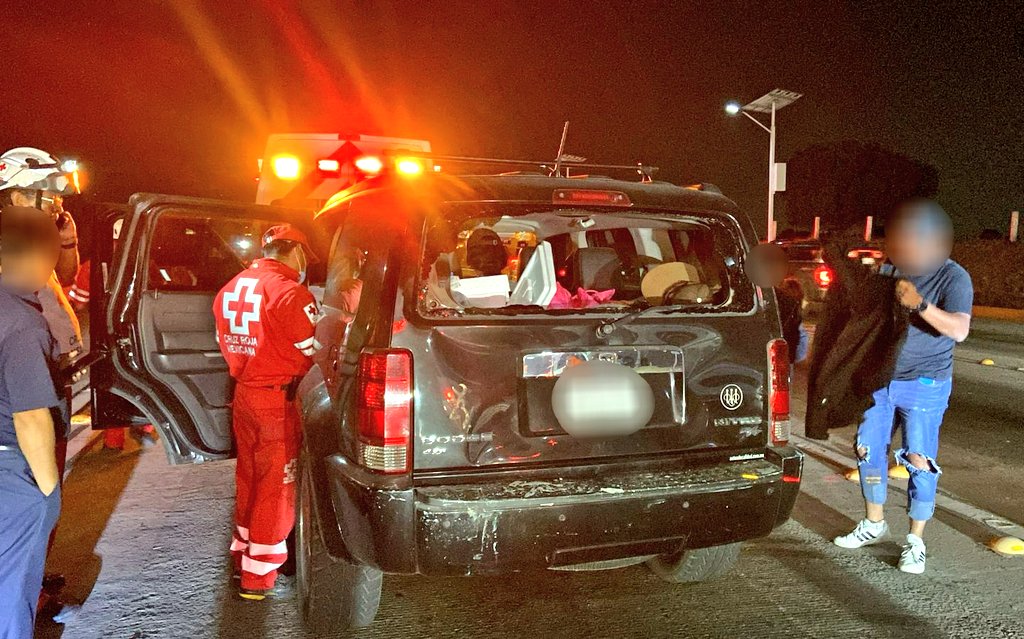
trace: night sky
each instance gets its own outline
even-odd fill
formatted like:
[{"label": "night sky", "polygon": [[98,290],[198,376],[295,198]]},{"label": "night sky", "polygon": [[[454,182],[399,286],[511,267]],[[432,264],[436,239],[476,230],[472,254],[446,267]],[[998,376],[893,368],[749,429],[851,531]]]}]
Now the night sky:
[{"label": "night sky", "polygon": [[647,162],[662,167],[659,178],[682,183],[713,181],[760,222],[765,208],[768,134],[743,118],[727,118],[721,108],[730,97],[747,102],[776,87],[802,92],[805,97],[779,114],[779,161],[814,143],[845,139],[872,140],[938,167],[941,200],[967,235],[985,227],[1004,228],[1008,210],[1024,208],[1024,2],[707,2],[645,3],[580,1],[372,2],[238,0],[62,0],[8,3],[0,17],[5,39],[0,77],[0,148],[26,144],[80,158],[91,174],[90,191],[98,198],[122,200],[136,190],[254,199],[256,163],[268,133],[286,131],[345,131],[428,138],[438,153],[550,159],[555,155],[563,121],[571,120],[568,151],[598,162]]}]

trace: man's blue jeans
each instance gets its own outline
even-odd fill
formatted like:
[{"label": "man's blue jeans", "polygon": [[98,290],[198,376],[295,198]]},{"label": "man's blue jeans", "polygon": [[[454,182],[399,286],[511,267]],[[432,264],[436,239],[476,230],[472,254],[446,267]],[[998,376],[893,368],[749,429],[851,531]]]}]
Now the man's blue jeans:
[{"label": "man's blue jeans", "polygon": [[[937,481],[941,470],[936,462],[940,426],[950,397],[953,380],[937,380],[920,378],[916,380],[896,380],[873,394],[874,405],[866,412],[858,430],[856,446],[859,460],[860,483],[865,500],[872,504],[884,504],[886,500],[888,455],[895,420],[902,433],[902,448],[895,452],[895,460],[909,470],[908,495],[908,511],[911,519],[923,521],[931,518],[934,512]],[[928,469],[916,468],[907,457],[916,453],[928,461]]]}]

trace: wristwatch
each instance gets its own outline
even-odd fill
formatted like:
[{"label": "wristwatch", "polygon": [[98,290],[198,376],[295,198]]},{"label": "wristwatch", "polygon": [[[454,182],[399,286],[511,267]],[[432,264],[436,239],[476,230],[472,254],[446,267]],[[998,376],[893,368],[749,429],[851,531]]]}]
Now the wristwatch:
[{"label": "wristwatch", "polygon": [[922,299],[921,303],[913,310],[919,314],[925,311],[930,305],[929,301]]}]

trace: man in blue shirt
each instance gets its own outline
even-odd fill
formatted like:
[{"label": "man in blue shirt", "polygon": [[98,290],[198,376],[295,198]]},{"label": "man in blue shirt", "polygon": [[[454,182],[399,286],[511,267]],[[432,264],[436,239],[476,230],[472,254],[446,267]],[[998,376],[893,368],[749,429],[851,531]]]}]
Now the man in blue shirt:
[{"label": "man in blue shirt", "polygon": [[44,568],[48,536],[59,515],[60,499],[57,464],[54,452],[55,430],[51,411],[59,404],[50,369],[51,362],[58,350],[51,336],[36,294],[50,279],[60,251],[58,231],[52,221],[30,208],[9,207],[0,211],[0,377],[0,496],[0,602],[0,636],[7,638],[31,638]]},{"label": "man in blue shirt", "polygon": [[874,404],[864,415],[857,434],[860,481],[867,513],[852,532],[834,539],[840,547],[857,548],[877,542],[888,532],[883,510],[886,497],[887,455],[895,417],[902,431],[902,446],[895,454],[896,461],[908,468],[908,510],[911,526],[898,567],[903,573],[922,574],[925,568],[924,528],[934,511],[937,480],[941,470],[936,461],[940,425],[951,393],[954,345],[968,337],[973,301],[973,287],[968,272],[949,258],[954,233],[950,219],[936,203],[923,199],[914,199],[897,208],[887,225],[888,274],[899,279],[895,291],[900,303],[911,313],[907,335],[896,362],[893,381],[873,394]]}]

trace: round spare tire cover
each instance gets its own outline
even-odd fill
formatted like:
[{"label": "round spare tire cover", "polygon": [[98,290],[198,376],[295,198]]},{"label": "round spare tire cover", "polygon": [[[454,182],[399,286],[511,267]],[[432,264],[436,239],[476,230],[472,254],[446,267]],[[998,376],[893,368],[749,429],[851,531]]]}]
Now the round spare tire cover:
[{"label": "round spare tire cover", "polygon": [[629,435],[644,427],[650,420],[654,411],[654,400],[652,388],[639,374],[630,368],[616,363],[603,361],[587,361],[565,370],[556,383],[552,392],[552,405],[555,416],[563,430],[575,437],[603,437]]}]

